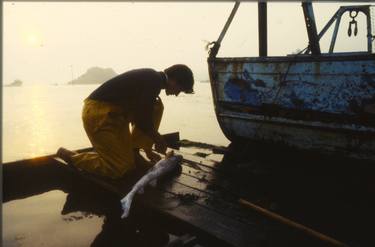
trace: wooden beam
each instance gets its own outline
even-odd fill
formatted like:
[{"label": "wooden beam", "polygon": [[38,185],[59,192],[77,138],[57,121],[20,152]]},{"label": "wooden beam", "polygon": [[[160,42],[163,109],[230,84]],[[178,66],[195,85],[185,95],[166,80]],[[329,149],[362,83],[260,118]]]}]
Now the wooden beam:
[{"label": "wooden beam", "polygon": [[286,218],[270,211],[254,204],[248,201],[243,199],[239,199],[239,203],[244,206],[248,208],[250,208],[263,215],[267,217],[294,228],[299,230],[309,235],[317,238],[334,246],[344,247],[348,247],[349,246],[339,241],[321,233],[314,230],[303,225]]},{"label": "wooden beam", "polygon": [[258,21],[259,41],[259,56],[267,56],[267,49],[268,51],[267,44],[268,40],[267,35],[267,3],[265,2],[259,2],[258,5]]},{"label": "wooden beam", "polygon": [[309,47],[313,55],[320,55],[321,53],[317,31],[314,14],[312,4],[311,2],[303,2],[302,4],[304,15],[306,27],[308,35],[309,43]]}]

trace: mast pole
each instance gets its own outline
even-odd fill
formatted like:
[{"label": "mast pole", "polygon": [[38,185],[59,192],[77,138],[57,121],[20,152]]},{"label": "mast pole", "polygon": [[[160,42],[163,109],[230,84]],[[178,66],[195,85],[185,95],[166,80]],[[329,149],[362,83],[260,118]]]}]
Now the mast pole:
[{"label": "mast pole", "polygon": [[268,42],[267,37],[267,2],[259,2],[258,5],[258,22],[259,42],[259,55],[260,57],[265,56],[267,56],[267,49],[268,51],[267,42]]}]

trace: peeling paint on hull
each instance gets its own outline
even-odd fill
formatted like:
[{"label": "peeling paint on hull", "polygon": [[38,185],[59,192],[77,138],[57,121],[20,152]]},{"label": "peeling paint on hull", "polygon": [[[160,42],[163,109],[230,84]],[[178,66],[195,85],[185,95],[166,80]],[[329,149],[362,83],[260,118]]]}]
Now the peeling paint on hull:
[{"label": "peeling paint on hull", "polygon": [[314,57],[310,56],[300,56],[253,58],[216,58],[208,60],[211,84],[216,114],[220,125],[225,135],[231,140],[242,138],[271,143],[280,143],[298,148],[315,150],[331,153],[337,153],[356,158],[375,160],[375,54],[370,54],[342,56],[344,55]]}]

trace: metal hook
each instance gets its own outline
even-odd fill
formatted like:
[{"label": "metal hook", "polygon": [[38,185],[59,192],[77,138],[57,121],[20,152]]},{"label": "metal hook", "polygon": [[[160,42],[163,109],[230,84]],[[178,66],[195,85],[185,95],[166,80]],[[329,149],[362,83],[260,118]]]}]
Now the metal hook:
[{"label": "metal hook", "polygon": [[352,10],[349,12],[349,16],[353,19],[349,22],[348,32],[348,36],[351,37],[352,31],[352,25],[354,25],[354,36],[357,36],[358,31],[358,27],[357,22],[355,19],[357,17],[358,13],[358,11]]},{"label": "metal hook", "polygon": [[[353,20],[357,17],[358,13],[358,11],[356,10],[351,10],[349,14],[350,16]],[[354,15],[351,14],[354,13]]]}]

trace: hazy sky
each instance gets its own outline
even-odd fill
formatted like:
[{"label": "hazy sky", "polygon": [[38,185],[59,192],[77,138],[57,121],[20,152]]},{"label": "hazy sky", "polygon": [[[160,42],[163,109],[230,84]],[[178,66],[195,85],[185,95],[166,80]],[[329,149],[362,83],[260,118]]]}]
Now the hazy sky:
[{"label": "hazy sky", "polygon": [[[3,83],[7,84],[19,78],[26,84],[37,83],[49,84],[56,83],[63,84],[75,77],[83,73],[92,66],[111,67],[119,74],[131,68],[148,67],[160,70],[175,63],[185,63],[191,67],[197,79],[208,79],[206,58],[205,41],[213,41],[217,39],[233,6],[232,2],[208,2],[204,3],[172,2],[163,3],[131,2],[100,3],[90,2],[82,3],[42,2],[4,2],[3,7]],[[268,2],[269,55],[285,55],[307,46],[307,37],[301,4],[297,2],[281,3]],[[258,56],[257,3],[251,2],[242,3],[224,40],[218,56]],[[341,33],[338,38],[337,47],[339,51],[366,50],[365,23],[363,15],[358,17],[359,33],[356,38],[348,38],[346,34],[350,19],[346,15],[342,20]],[[352,5],[349,3],[313,3],[319,31],[335,12],[340,5]],[[322,43],[323,51],[327,51],[329,39],[323,39]]]}]

